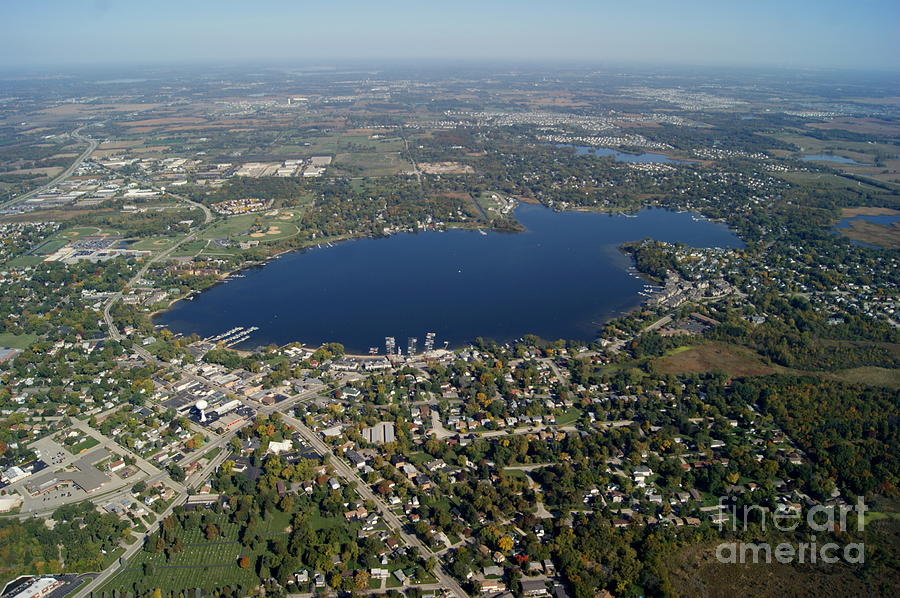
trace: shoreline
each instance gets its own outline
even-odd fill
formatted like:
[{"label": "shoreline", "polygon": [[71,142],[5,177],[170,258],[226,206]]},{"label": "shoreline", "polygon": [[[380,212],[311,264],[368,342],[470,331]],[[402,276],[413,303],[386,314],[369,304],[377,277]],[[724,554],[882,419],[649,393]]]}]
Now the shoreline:
[{"label": "shoreline", "polygon": [[[380,238],[369,235],[360,236],[341,236],[300,247],[293,247],[280,250],[261,260],[241,265],[240,267],[222,274],[214,283],[201,289],[195,289],[182,296],[171,299],[164,308],[157,309],[149,313],[151,322],[161,314],[171,310],[175,304],[199,294],[227,281],[230,277],[255,267],[262,267],[288,253],[306,251],[321,244]],[[523,203],[538,205],[550,210],[589,213],[605,213],[622,216],[635,213],[647,209],[661,209],[677,213],[684,212],[654,205],[644,205],[633,211],[587,207],[569,208],[561,210],[545,205],[535,199]],[[620,264],[625,273],[646,283],[658,286],[666,282],[657,280],[649,274],[638,271],[634,257],[624,249],[626,242],[615,246],[615,253],[628,262]],[[638,294],[634,305],[620,310],[604,321],[607,322],[650,306],[654,296]],[[442,232],[453,229],[475,231],[482,231],[484,227],[476,224],[458,223],[442,229],[407,231],[398,231],[383,236],[390,237],[400,233],[415,234],[422,232]],[[348,357],[371,359],[381,357],[388,359],[387,355],[375,354],[344,353]],[[260,343],[253,349],[228,348],[244,355],[249,355],[262,347],[272,343]],[[709,222],[727,224],[723,219],[712,219],[695,212],[699,216]],[[301,340],[297,339],[278,346],[284,346],[294,343],[307,347]],[[596,322],[592,322],[599,331],[602,325]],[[520,231],[494,230],[494,232],[522,232]],[[594,341],[585,339],[586,344]],[[181,339],[187,336],[181,332]],[[737,232],[729,229],[737,237]],[[323,342],[341,342],[336,340]],[[598,335],[595,330],[594,339]],[[160,329],[167,328],[161,325]]]}]

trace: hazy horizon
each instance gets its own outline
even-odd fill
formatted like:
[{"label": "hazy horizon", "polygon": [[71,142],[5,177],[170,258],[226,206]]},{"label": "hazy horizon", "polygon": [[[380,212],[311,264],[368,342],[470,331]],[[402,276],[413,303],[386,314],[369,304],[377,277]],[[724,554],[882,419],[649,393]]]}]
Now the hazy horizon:
[{"label": "hazy horizon", "polygon": [[741,5],[704,0],[680,3],[646,0],[627,5],[574,0],[553,5],[534,1],[478,3],[465,0],[449,5],[427,5],[405,1],[370,3],[351,1],[323,4],[262,0],[251,5],[229,1],[129,3],[101,0],[81,1],[40,0],[3,7],[0,68],[13,68],[252,62],[449,61],[627,63],[761,67],[898,71],[900,3],[883,0],[857,1],[852,8],[834,0],[782,3],[766,0]]}]

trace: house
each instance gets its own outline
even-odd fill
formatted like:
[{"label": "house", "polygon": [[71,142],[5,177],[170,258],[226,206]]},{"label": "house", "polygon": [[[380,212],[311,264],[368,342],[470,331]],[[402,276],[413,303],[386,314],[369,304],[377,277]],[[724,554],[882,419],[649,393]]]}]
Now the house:
[{"label": "house", "polygon": [[548,594],[545,580],[541,579],[522,579],[520,583],[521,583],[522,592],[524,596],[544,596]]},{"label": "house", "polygon": [[355,468],[361,469],[365,464],[365,460],[360,454],[353,450],[348,450],[344,452],[344,456]]},{"label": "house", "polygon": [[481,592],[486,594],[489,593],[496,593],[505,591],[506,587],[505,583],[500,580],[494,579],[487,579],[481,582]]}]

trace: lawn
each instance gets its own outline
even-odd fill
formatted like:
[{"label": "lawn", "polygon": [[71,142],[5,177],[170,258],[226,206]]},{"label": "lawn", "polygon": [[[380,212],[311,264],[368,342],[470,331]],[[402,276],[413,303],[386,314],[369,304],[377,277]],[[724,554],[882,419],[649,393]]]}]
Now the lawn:
[{"label": "lawn", "polygon": [[557,418],[557,425],[569,425],[575,422],[582,414],[582,410],[575,407],[573,407],[566,410],[564,414]]},{"label": "lawn", "polygon": [[89,435],[86,439],[68,448],[71,453],[76,455],[98,445],[99,441],[95,438]]},{"label": "lawn", "polygon": [[40,336],[32,334],[18,335],[7,333],[0,333],[0,347],[4,347],[16,349],[26,349],[37,340]]},{"label": "lawn", "polygon": [[164,251],[176,243],[179,239],[168,237],[148,237],[150,238],[141,239],[130,245],[129,249],[145,251]]}]

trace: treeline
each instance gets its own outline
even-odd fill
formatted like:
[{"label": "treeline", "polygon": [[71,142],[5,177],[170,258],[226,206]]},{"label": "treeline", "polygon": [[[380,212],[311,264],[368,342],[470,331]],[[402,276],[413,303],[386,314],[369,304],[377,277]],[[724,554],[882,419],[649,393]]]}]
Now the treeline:
[{"label": "treeline", "polygon": [[0,519],[0,580],[6,580],[21,574],[56,573],[64,570],[69,573],[103,570],[104,552],[110,552],[116,548],[128,526],[115,514],[101,514],[90,501],[60,507],[52,516],[52,530],[41,518],[31,518],[21,522],[15,519]]},{"label": "treeline", "polygon": [[746,380],[735,390],[748,399],[757,402],[764,413],[772,415],[788,434],[802,447],[824,475],[836,481],[839,487],[845,487],[858,494],[875,492],[897,496],[900,482],[900,461],[897,456],[900,445],[900,395],[892,389],[849,384],[811,377],[773,376]]}]

